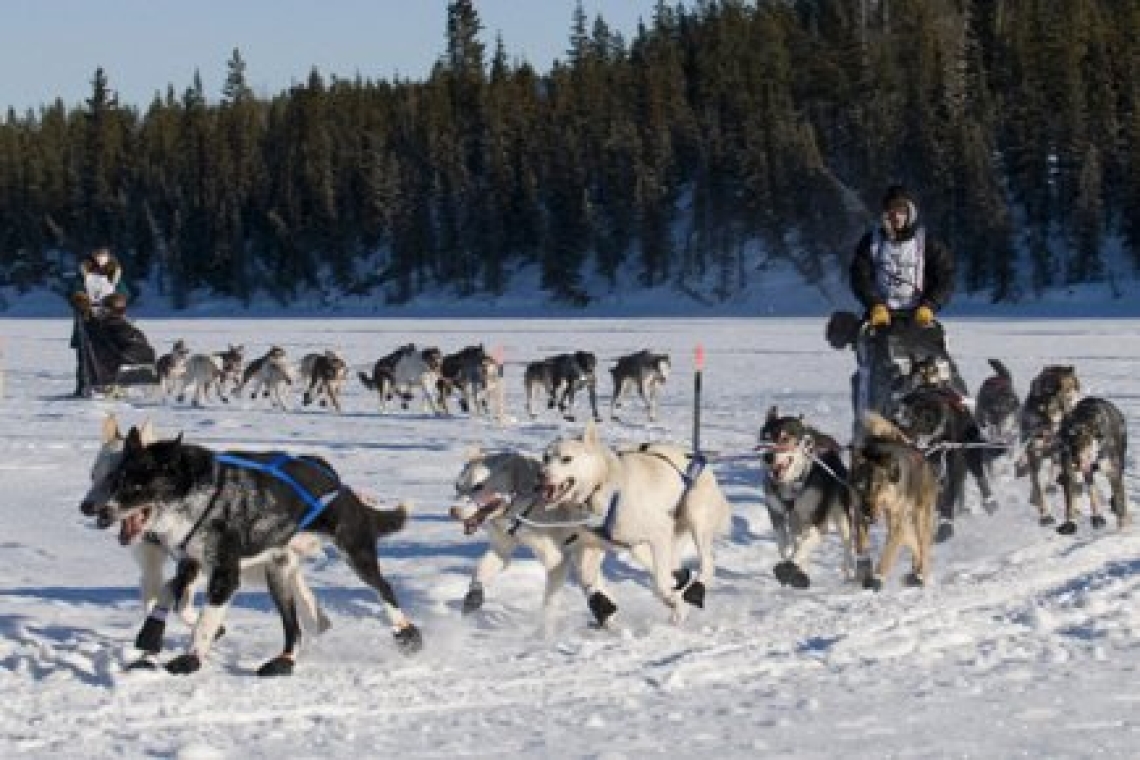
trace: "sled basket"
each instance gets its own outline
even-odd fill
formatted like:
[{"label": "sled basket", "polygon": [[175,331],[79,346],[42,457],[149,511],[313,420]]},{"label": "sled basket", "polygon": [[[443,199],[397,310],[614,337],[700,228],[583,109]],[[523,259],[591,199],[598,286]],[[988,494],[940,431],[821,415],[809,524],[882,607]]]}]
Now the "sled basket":
[{"label": "sled basket", "polygon": [[118,368],[113,385],[121,387],[158,385],[159,379],[154,364],[124,364]]}]

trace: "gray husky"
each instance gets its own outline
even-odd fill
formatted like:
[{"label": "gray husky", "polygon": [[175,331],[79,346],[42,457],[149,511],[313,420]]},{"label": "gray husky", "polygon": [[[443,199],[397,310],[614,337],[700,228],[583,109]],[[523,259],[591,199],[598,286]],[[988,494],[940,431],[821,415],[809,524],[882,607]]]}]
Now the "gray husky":
[{"label": "gray husky", "polygon": [[[288,580],[286,554],[289,541],[302,530],[330,538],[357,576],[380,595],[399,648],[407,654],[423,647],[420,632],[403,614],[392,589],[378,568],[376,541],[403,528],[408,513],[405,506],[390,510],[373,509],[345,484],[327,462],[315,456],[298,457],[278,452],[219,452],[182,442],[182,436],[145,445],[137,428],[130,428],[119,464],[88,492],[80,507],[85,515],[96,516],[98,528],[120,524],[120,540],[128,542],[149,531],[165,548],[182,556],[179,576],[201,571],[208,577],[206,604],[195,625],[189,651],[165,664],[169,673],[188,674],[199,670],[221,628],[226,610],[240,584],[242,563],[264,562],[268,587],[283,622],[285,641],[283,652],[260,667],[259,675],[291,674],[300,631],[293,589]],[[165,588],[159,605],[166,610],[173,606],[173,595],[189,580],[180,576]],[[139,635],[146,650],[147,627]]]},{"label": "gray husky", "polygon": [[1127,446],[1127,431],[1124,417],[1115,405],[1103,398],[1087,397],[1080,401],[1062,421],[1058,438],[1060,453],[1065,510],[1065,520],[1056,530],[1063,535],[1073,534],[1076,530],[1075,492],[1078,475],[1083,480],[1090,504],[1090,521],[1093,528],[1103,528],[1107,523],[1101,514],[1098,493],[1094,483],[1094,474],[1098,472],[1106,476],[1111,488],[1111,508],[1117,519],[1118,527],[1126,527],[1130,522],[1123,476]]},{"label": "gray husky", "polygon": [[[453,507],[452,516],[463,521],[465,533],[470,534],[482,526],[487,530],[490,546],[477,563],[461,609],[467,614],[477,610],[484,604],[484,587],[509,565],[512,557],[521,546],[530,549],[547,572],[543,607],[544,630],[550,631],[554,599],[566,581],[571,561],[580,568],[583,561],[600,564],[604,556],[599,550],[584,549],[577,537],[589,514],[572,506],[549,510],[537,509],[539,498],[538,488],[542,465],[537,459],[512,451],[486,453],[477,450],[470,453],[455,483],[456,495],[470,504],[469,508]],[[606,599],[594,600],[594,607],[603,604],[616,609],[602,588],[596,590]]]},{"label": "gray husky", "polygon": [[620,407],[622,398],[630,388],[636,388],[646,407],[650,421],[657,421],[657,397],[660,389],[666,382],[671,369],[670,359],[668,355],[643,350],[636,353],[618,358],[615,367],[610,369],[614,386],[610,412],[611,418],[616,418],[615,409]]}]

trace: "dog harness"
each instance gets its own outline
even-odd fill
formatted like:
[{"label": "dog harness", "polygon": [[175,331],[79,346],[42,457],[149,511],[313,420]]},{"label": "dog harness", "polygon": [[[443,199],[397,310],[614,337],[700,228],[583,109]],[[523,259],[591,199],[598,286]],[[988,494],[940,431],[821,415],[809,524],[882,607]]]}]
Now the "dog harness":
[{"label": "dog harness", "polygon": [[[314,461],[282,453],[276,456],[268,462],[264,463],[229,454],[218,454],[215,458],[219,463],[232,465],[239,468],[267,473],[292,488],[299,498],[307,504],[309,508],[298,524],[298,530],[305,530],[339,495],[342,489],[339,477],[336,473]],[[316,496],[298,482],[284,470],[283,466],[292,462],[301,462],[319,471],[334,481],[336,487],[320,496]]]}]

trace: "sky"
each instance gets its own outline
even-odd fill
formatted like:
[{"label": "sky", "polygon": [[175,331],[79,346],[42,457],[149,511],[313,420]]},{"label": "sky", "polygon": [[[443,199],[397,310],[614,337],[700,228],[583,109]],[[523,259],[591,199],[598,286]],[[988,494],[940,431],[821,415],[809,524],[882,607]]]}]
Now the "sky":
[{"label": "sky", "polygon": [[[247,80],[259,96],[271,96],[306,78],[314,66],[325,76],[423,79],[445,47],[446,0],[193,0],[5,0],[0,28],[0,106],[21,112],[62,98],[66,105],[77,105],[90,94],[93,73],[102,66],[122,103],[145,106],[171,83],[180,94],[199,70],[208,98],[218,98],[233,49],[238,48],[247,64]],[[492,50],[496,34],[501,33],[508,54],[527,61],[543,72],[567,50],[571,19],[577,0],[476,0],[487,50]],[[601,14],[611,28],[631,39],[640,17],[648,22],[656,0],[581,0],[589,19]]]},{"label": "sky", "polygon": [[[133,395],[124,400],[66,398],[74,378],[63,318],[0,320],[7,343],[0,400],[0,757],[25,760],[169,758],[173,760],[580,758],[603,760],[670,758],[849,760],[981,758],[1134,759],[1140,730],[1140,529],[1092,531],[1086,514],[1071,538],[1038,526],[1026,483],[1000,468],[998,513],[983,514],[972,483],[953,540],[935,547],[929,587],[905,589],[906,553],[878,595],[843,582],[836,536],[826,534],[810,562],[811,589],[780,588],[772,570],[779,557],[760,494],[763,474],[753,448],[765,411],[772,403],[847,442],[851,353],[828,348],[819,318],[550,320],[537,313],[513,320],[139,319],[150,341],[164,352],[180,337],[196,352],[241,342],[252,356],[280,343],[293,357],[334,345],[356,370],[408,340],[453,351],[477,341],[505,350],[507,418],[499,422],[377,408],[377,398],[354,379],[345,391],[343,415],[293,401],[289,411],[272,410],[262,398],[191,406]],[[225,619],[226,630],[199,673],[189,677],[124,672],[139,625],[138,569],[113,528],[100,532],[79,512],[104,415],[110,411],[126,426],[150,419],[162,434],[220,450],[279,450],[324,456],[348,483],[391,505],[409,499],[415,507],[405,529],[377,543],[381,567],[424,640],[424,650],[408,659],[397,652],[378,603],[330,548],[305,564],[305,575],[333,626],[304,645],[293,677],[259,680],[254,669],[281,650],[282,628],[263,587],[243,587]],[[488,545],[485,532],[467,536],[446,511],[455,501],[453,483],[471,445],[537,455],[555,437],[580,433],[585,407],[578,398],[579,422],[565,422],[544,408],[533,421],[523,412],[523,362],[580,348],[598,354],[601,437],[610,446],[691,439],[693,350],[698,341],[705,346],[701,442],[733,512],[732,525],[716,544],[717,567],[703,605],[677,626],[652,592],[646,574],[622,555],[605,563],[606,584],[620,611],[611,630],[593,630],[581,590],[572,581],[558,598],[549,636],[538,633],[544,571],[524,549],[486,588],[486,603],[474,616],[459,613],[474,565]],[[1084,392],[1113,399],[1125,414],[1132,442],[1140,441],[1140,320],[963,318],[951,322],[956,359],[972,389],[990,373],[986,358],[1001,357],[1023,396],[1033,374],[1046,363],[1075,363]],[[615,357],[646,347],[671,353],[674,370],[662,392],[659,421],[650,424],[638,399],[609,419],[610,368]],[[189,629],[172,615],[163,660],[185,651]],[[1134,453],[1124,477],[1132,510],[1140,508]]]}]

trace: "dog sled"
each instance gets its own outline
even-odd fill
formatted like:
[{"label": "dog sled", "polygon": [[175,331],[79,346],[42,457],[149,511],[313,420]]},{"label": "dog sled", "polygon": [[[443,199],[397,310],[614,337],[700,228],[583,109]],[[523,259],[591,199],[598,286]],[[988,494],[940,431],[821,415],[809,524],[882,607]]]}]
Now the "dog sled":
[{"label": "dog sled", "polygon": [[901,399],[918,385],[928,383],[944,385],[963,397],[968,397],[968,390],[949,353],[943,328],[939,322],[921,328],[905,314],[894,314],[889,326],[875,329],[851,312],[835,312],[829,320],[826,331],[827,342],[835,349],[852,348],[856,352],[857,369],[852,378],[852,403],[855,432],[858,436],[864,413],[874,410],[889,420],[894,417]]},{"label": "dog sled", "polygon": [[93,315],[87,318],[77,315],[75,329],[78,336],[80,368],[86,388],[93,392],[116,397],[126,395],[128,389],[140,387],[153,389],[158,386],[159,380],[156,368],[156,353],[141,330],[123,318]]}]

